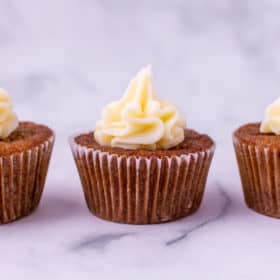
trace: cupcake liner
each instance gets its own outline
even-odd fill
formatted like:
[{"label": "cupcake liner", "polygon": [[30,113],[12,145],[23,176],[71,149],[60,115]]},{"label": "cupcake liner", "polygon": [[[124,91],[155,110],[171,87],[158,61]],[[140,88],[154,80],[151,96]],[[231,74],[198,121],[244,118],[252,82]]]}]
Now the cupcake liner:
[{"label": "cupcake liner", "polygon": [[7,156],[0,157],[0,224],[7,223],[28,215],[38,206],[42,193],[45,181],[49,163],[54,141],[54,135],[43,143],[23,152]]},{"label": "cupcake liner", "polygon": [[279,158],[280,149],[260,146],[255,146],[242,143],[234,136],[234,145],[244,194],[246,203],[248,207],[260,213],[270,216],[280,218],[280,156]]},{"label": "cupcake liner", "polygon": [[148,224],[166,222],[187,216],[197,210],[202,200],[203,195],[208,172],[214,151],[214,146],[208,150],[192,154],[160,158],[154,157],[149,158],[132,156],[121,156],[78,145],[75,141],[75,136],[70,138],[70,144],[80,177],[85,197],[89,210],[98,217],[115,222],[134,224]]}]

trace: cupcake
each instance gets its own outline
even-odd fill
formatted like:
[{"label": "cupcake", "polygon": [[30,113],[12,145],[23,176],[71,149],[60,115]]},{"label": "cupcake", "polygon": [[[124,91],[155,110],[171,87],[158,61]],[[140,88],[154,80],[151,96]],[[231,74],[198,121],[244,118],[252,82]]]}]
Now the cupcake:
[{"label": "cupcake", "polygon": [[54,140],[54,132],[47,127],[30,122],[19,122],[16,114],[14,113],[11,100],[8,94],[4,90],[0,89],[0,224],[8,223],[21,218],[30,214],[38,205],[42,194]]},{"label": "cupcake", "polygon": [[246,203],[248,207],[262,214],[278,218],[280,218],[280,98],[267,108],[264,121],[261,123],[252,123],[244,125],[237,129],[233,135],[233,141],[241,178]]},{"label": "cupcake", "polygon": [[70,137],[70,143],[81,181],[87,204],[90,211],[100,218],[116,222],[131,224],[149,224],[165,222],[188,216],[196,211],[201,204],[208,172],[214,151],[214,142],[208,136],[186,128],[185,121],[176,106],[168,102],[160,100],[155,93],[152,82],[151,68],[147,67],[141,70],[130,83],[123,97],[118,101],[110,103],[104,108],[101,120],[97,122],[95,131],[76,134]]}]

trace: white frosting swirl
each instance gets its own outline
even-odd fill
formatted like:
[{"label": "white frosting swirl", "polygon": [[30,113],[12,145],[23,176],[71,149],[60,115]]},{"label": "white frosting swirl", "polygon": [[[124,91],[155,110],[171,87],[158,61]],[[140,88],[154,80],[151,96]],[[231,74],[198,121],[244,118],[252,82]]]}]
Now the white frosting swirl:
[{"label": "white frosting swirl", "polygon": [[263,133],[273,133],[277,135],[280,135],[280,98],[273,103],[267,107],[265,115],[265,119],[262,123],[260,128],[260,132]]},{"label": "white frosting swirl", "polygon": [[99,144],[115,147],[120,147],[126,149],[146,149],[150,150],[161,149],[168,149],[177,145],[184,140],[184,135],[185,121],[176,107],[172,104],[158,99],[154,91],[152,82],[151,67],[149,66],[140,71],[134,79],[130,83],[122,99],[118,101],[110,103],[103,109],[102,120],[98,121],[96,125],[95,138]]},{"label": "white frosting swirl", "polygon": [[13,111],[12,101],[11,100],[8,94],[5,90],[1,89],[0,90],[0,139],[4,139],[8,137],[18,126],[18,120],[17,116]]}]

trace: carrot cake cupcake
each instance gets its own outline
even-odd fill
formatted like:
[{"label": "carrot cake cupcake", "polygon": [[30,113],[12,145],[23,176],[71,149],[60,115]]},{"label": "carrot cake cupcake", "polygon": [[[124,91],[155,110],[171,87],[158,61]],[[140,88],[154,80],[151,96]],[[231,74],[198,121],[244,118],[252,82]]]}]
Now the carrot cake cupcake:
[{"label": "carrot cake cupcake", "polygon": [[280,98],[267,108],[265,118],[262,123],[251,123],[242,126],[234,132],[233,139],[236,154],[246,203],[247,203],[248,207],[260,213],[273,217],[280,218]]},{"label": "carrot cake cupcake", "polygon": [[28,215],[38,206],[42,193],[44,185],[52,149],[54,140],[54,134],[52,130],[45,126],[29,122],[19,122],[16,114],[14,113],[11,100],[7,92],[0,88],[0,224],[11,222]]},{"label": "carrot cake cupcake", "polygon": [[118,101],[110,103],[104,108],[101,120],[97,122],[95,131],[76,134],[70,137],[70,143],[80,176],[87,204],[90,211],[100,218],[116,222],[132,224],[148,224],[165,222],[188,216],[196,211],[201,204],[208,172],[214,151],[214,143],[210,137],[187,128],[183,117],[174,104],[159,99],[155,93],[152,82],[151,68],[147,67],[141,70],[130,83],[123,97]]}]

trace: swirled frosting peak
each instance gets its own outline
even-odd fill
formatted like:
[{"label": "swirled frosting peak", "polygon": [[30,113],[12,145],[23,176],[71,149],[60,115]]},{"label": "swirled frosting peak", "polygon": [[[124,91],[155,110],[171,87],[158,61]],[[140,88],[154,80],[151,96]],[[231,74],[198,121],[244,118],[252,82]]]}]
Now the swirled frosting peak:
[{"label": "swirled frosting peak", "polygon": [[185,121],[178,110],[175,105],[158,99],[155,93],[152,82],[151,67],[149,66],[140,71],[136,76],[129,84],[124,96],[118,101],[110,103],[103,109],[102,120],[98,121],[96,125],[95,138],[98,143],[103,145],[128,149],[146,149],[150,150],[161,149],[168,149],[177,145],[184,140],[184,135]]},{"label": "swirled frosting peak", "polygon": [[279,97],[276,101],[267,107],[265,115],[265,118],[261,125],[260,130],[261,133],[273,133],[279,135],[280,135],[280,99]]},{"label": "swirled frosting peak", "polygon": [[8,137],[18,126],[18,120],[17,116],[13,111],[12,101],[11,100],[7,92],[2,89],[0,89],[0,139],[4,139]]}]

